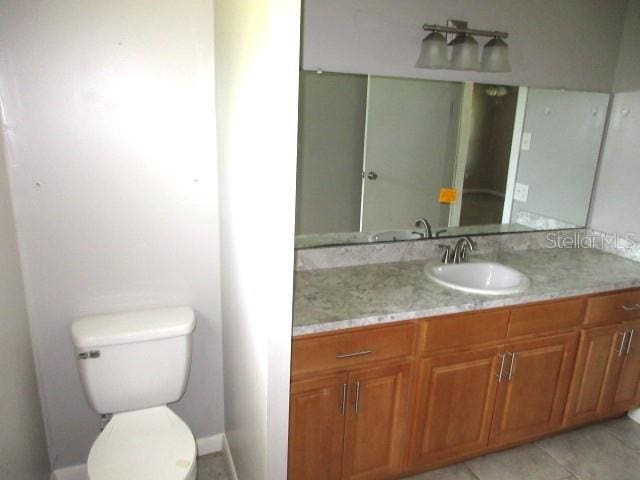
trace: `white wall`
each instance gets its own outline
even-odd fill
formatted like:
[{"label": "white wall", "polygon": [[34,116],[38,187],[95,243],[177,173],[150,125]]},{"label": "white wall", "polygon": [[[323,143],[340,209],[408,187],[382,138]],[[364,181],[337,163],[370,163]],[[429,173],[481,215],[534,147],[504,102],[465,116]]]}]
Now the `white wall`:
[{"label": "white wall", "polygon": [[640,0],[630,0],[616,77],[616,89],[627,92],[614,94],[606,137],[601,159],[595,193],[592,203],[590,227],[596,230],[610,233],[633,234],[636,241],[640,241],[640,164],[639,158],[640,146],[640,60],[638,56],[638,38],[640,38]]},{"label": "white wall", "polygon": [[49,467],[41,407],[39,401],[22,276],[20,268],[16,233],[10,200],[9,186],[1,136],[0,138],[0,363],[2,370],[2,380],[0,384],[0,477],[4,480],[43,480],[49,477]]},{"label": "white wall", "polygon": [[99,430],[99,418],[86,404],[77,375],[69,330],[71,322],[79,315],[157,306],[189,304],[197,310],[198,327],[195,333],[192,374],[186,396],[174,407],[199,437],[223,432],[223,406],[219,293],[217,187],[214,136],[213,12],[211,2],[204,0],[120,0],[81,2],[66,0],[35,2],[4,0],[0,20],[0,89],[11,182],[33,339],[50,454],[55,467],[84,462],[89,449]]},{"label": "white wall", "polygon": [[300,0],[215,0],[216,90],[217,133],[220,180],[222,306],[225,376],[225,430],[240,480],[273,480],[286,478],[292,303],[297,136]]},{"label": "white wall", "polygon": [[[396,1],[380,0],[305,0],[303,65],[305,69],[321,68],[329,71],[425,78],[566,88],[584,90],[611,91],[626,0],[413,0]],[[421,39],[425,36],[421,26],[425,23],[444,24],[448,18],[467,20],[472,28],[509,31],[510,58],[513,72],[506,74],[490,74],[418,69],[414,68],[419,52]]]}]

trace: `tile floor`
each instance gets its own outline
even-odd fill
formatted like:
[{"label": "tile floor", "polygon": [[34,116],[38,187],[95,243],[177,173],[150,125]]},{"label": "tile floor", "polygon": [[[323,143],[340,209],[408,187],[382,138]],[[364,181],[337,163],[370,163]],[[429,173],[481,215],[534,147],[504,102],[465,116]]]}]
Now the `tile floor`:
[{"label": "tile floor", "polygon": [[[640,480],[640,425],[625,417],[571,431],[531,444],[474,459],[438,470],[406,478],[403,480]],[[217,453],[199,458],[199,467],[198,480],[229,480],[222,455]]]}]

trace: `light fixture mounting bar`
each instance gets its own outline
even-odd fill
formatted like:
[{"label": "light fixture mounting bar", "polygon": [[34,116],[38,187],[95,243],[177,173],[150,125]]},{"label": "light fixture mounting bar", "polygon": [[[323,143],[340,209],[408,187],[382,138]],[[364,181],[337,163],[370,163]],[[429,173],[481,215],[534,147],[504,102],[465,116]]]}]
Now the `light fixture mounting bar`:
[{"label": "light fixture mounting bar", "polygon": [[431,31],[450,34],[465,34],[477,36],[487,37],[508,38],[508,33],[506,32],[484,30],[480,30],[450,26],[446,26],[431,24],[423,24],[423,30],[427,31]]}]

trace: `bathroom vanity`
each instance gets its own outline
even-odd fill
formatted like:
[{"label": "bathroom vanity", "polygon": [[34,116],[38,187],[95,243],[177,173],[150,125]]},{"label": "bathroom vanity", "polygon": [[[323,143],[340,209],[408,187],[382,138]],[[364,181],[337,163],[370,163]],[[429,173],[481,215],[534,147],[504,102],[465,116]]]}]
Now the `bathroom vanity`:
[{"label": "bathroom vanity", "polygon": [[531,441],[582,424],[620,415],[640,402],[640,264],[592,249],[540,249],[489,254],[489,258],[517,268],[531,279],[531,287],[524,293],[503,297],[480,296],[455,291],[430,282],[423,273],[424,261],[382,264],[298,272],[296,279],[290,418],[289,479],[391,479],[436,468],[446,464]]}]

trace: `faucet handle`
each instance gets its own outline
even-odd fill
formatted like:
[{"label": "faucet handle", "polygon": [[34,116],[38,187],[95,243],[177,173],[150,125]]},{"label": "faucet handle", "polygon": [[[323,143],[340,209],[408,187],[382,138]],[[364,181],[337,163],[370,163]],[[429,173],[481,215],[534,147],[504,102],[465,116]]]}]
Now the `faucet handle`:
[{"label": "faucet handle", "polygon": [[441,249],[443,250],[442,258],[441,259],[442,263],[447,264],[451,262],[452,258],[452,253],[451,246],[446,244],[438,244],[437,246]]}]

